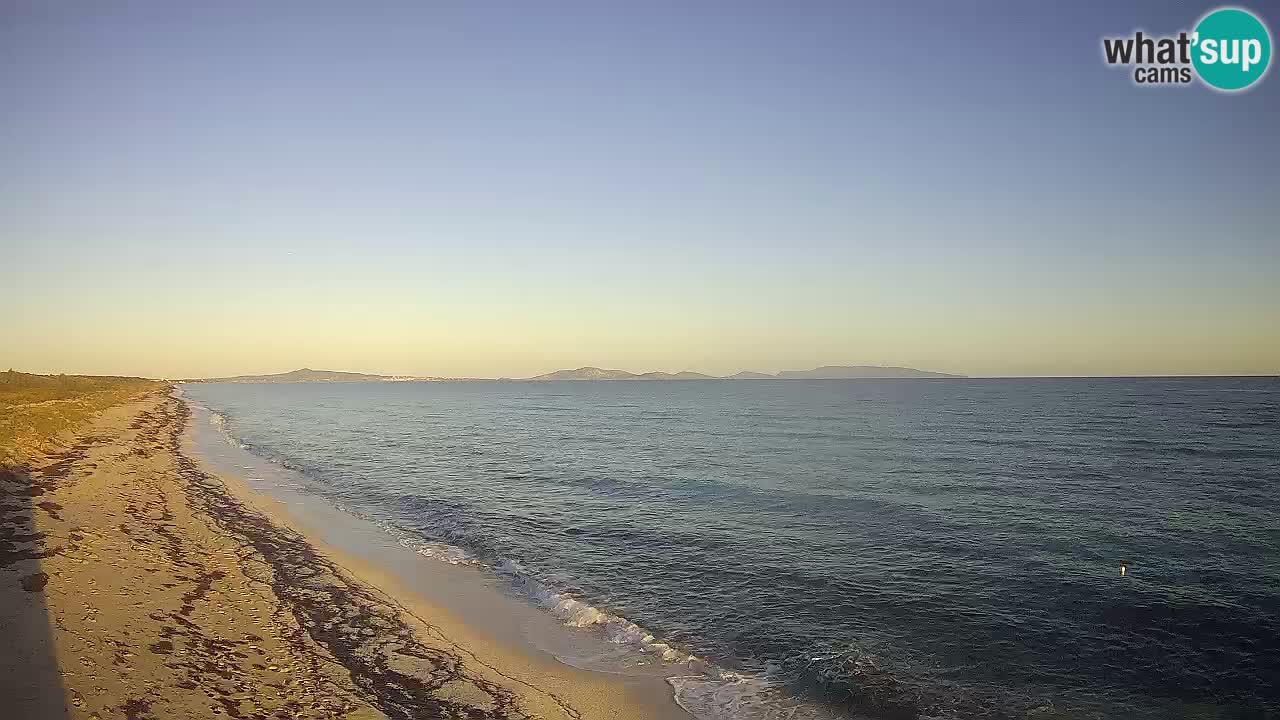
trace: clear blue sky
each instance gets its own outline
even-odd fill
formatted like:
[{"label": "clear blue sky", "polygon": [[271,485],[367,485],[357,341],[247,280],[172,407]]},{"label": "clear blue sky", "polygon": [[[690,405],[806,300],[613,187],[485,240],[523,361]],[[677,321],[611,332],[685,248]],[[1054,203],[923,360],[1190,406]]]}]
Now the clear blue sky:
[{"label": "clear blue sky", "polygon": [[[299,366],[447,375],[520,375],[580,364],[718,372],[849,363],[899,364],[980,374],[1276,372],[1280,367],[1280,77],[1274,70],[1251,92],[1227,97],[1201,87],[1139,88],[1101,60],[1101,36],[1188,30],[1212,3],[566,3],[418,2],[392,3],[50,3],[0,3],[0,256],[7,260],[0,363],[30,370],[190,375],[284,370]],[[1280,2],[1250,6],[1277,30]]]}]

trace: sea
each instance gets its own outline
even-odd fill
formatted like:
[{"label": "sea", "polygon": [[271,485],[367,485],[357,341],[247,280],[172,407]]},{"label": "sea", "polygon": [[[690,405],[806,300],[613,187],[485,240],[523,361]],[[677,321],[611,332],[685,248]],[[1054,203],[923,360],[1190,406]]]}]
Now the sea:
[{"label": "sea", "polygon": [[431,561],[470,564],[500,579],[507,592],[551,614],[568,629],[615,645],[621,654],[663,663],[675,700],[703,720],[808,718],[929,719],[1280,718],[1280,378],[1110,378],[1106,379],[953,379],[618,382],[424,382],[183,385],[184,397],[206,409],[226,440],[305,479],[305,492],[377,524]]}]

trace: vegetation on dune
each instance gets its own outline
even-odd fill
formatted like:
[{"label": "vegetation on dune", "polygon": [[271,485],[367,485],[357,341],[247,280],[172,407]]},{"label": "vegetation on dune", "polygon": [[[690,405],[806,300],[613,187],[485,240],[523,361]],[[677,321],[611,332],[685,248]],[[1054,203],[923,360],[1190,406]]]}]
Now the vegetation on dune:
[{"label": "vegetation on dune", "polygon": [[0,465],[22,462],[45,447],[61,433],[73,428],[96,413],[164,386],[163,382],[127,377],[39,375],[10,371],[0,373]]}]

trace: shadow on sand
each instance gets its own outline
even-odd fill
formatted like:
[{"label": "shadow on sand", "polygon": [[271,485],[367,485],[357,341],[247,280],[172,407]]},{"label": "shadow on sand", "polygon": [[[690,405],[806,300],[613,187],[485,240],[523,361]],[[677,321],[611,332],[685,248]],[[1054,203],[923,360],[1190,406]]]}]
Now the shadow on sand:
[{"label": "shadow on sand", "polygon": [[41,720],[66,717],[65,695],[52,635],[52,621],[46,601],[45,589],[50,577],[44,572],[43,559],[61,552],[58,542],[37,530],[36,513],[56,514],[59,507],[50,501],[41,499],[49,476],[25,466],[0,467],[0,643],[0,703],[7,717]]}]

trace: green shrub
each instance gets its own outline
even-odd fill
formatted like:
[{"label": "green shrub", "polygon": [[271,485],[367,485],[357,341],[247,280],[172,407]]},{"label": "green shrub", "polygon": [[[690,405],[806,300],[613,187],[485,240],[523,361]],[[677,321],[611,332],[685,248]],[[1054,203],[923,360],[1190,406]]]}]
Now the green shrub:
[{"label": "green shrub", "polygon": [[71,430],[92,416],[110,407],[133,399],[145,393],[163,388],[165,383],[137,378],[96,376],[38,375],[10,371],[0,373],[0,465],[21,463],[48,446],[52,440],[65,431]]}]

